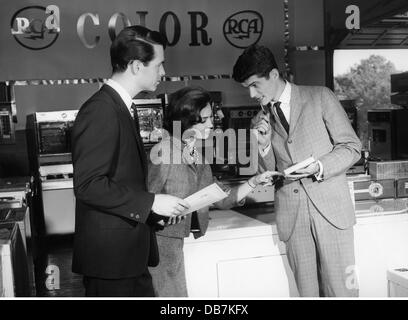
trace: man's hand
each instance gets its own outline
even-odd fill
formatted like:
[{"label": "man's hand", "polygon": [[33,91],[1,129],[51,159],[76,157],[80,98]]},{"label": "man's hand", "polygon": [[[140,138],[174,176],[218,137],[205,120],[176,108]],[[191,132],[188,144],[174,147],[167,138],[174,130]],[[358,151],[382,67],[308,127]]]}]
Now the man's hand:
[{"label": "man's hand", "polygon": [[248,180],[250,180],[252,184],[257,185],[261,184],[264,186],[272,185],[273,183],[273,178],[276,177],[283,177],[283,174],[279,172],[275,171],[266,171],[253,177]]},{"label": "man's hand", "polygon": [[173,217],[177,216],[182,215],[184,211],[189,208],[189,204],[184,200],[177,197],[165,194],[156,194],[152,207],[152,210],[157,214],[168,217]]},{"label": "man's hand", "polygon": [[259,146],[263,148],[263,149],[267,147],[271,142],[271,136],[272,132],[270,122],[270,117],[269,113],[267,114],[262,113],[264,112],[258,112],[258,113],[255,117],[251,119],[251,128],[257,130],[255,131]]},{"label": "man's hand", "polygon": [[319,165],[317,161],[315,161],[308,166],[302,169],[298,169],[295,173],[288,175],[285,176],[286,178],[291,180],[295,180],[307,177],[314,174],[318,173],[320,169]]},{"label": "man's hand", "polygon": [[177,224],[184,220],[186,216],[184,215],[180,215],[178,216],[168,217],[170,218],[166,221],[168,222],[164,222],[164,220],[161,220],[156,223],[162,227],[166,227],[165,226]]},{"label": "man's hand", "polygon": [[181,221],[185,219],[186,216],[184,215],[178,215],[180,216],[170,217],[166,224],[167,225],[172,225],[180,223]]}]

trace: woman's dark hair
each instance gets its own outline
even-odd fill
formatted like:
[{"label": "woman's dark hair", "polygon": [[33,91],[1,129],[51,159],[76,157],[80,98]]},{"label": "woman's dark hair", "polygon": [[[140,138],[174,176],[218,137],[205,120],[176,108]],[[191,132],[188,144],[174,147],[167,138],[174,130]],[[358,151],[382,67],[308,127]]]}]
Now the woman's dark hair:
[{"label": "woman's dark hair", "polygon": [[151,30],[145,27],[137,25],[138,26],[132,26],[126,27],[122,30],[120,32],[113,41],[110,48],[111,64],[113,69],[113,73],[125,71],[130,61],[139,60],[146,66],[150,61],[154,59],[154,53],[155,53],[153,45],[156,44],[161,45],[164,49],[166,44],[165,39],[159,32]]},{"label": "woman's dark hair", "polygon": [[180,121],[181,125],[181,133],[190,128],[201,121],[200,111],[206,107],[208,103],[212,104],[211,96],[209,92],[199,87],[185,87],[173,93],[169,96],[169,100],[167,108],[166,107],[163,123],[163,127],[173,136],[173,121]]},{"label": "woman's dark hair", "polygon": [[233,68],[233,74],[232,76],[235,81],[242,83],[246,81],[250,77],[254,75],[261,77],[266,77],[268,80],[270,71],[275,68],[279,70],[277,65],[273,54],[267,47],[258,45],[252,45],[244,50],[237,60]]}]

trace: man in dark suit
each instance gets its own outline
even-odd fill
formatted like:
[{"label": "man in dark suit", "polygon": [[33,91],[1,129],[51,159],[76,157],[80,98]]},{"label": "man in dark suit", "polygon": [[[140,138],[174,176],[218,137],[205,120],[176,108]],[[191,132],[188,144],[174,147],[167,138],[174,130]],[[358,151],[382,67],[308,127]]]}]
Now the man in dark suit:
[{"label": "man in dark suit", "polygon": [[131,26],[123,29],[112,43],[110,51],[113,74],[106,84],[81,107],[74,125],[72,135],[72,151],[74,171],[74,188],[76,199],[76,210],[75,233],[72,271],[83,274],[86,296],[155,296],[147,265],[158,265],[158,253],[154,229],[158,221],[166,217],[175,217],[180,215],[188,205],[181,199],[168,195],[148,193],[146,184],[147,170],[147,160],[137,122],[137,111],[133,115],[136,119],[132,119],[132,98],[142,91],[154,91],[165,73],[163,66],[165,42],[160,34],[140,26]]},{"label": "man in dark suit", "polygon": [[273,55],[267,47],[255,45],[246,49],[236,62],[233,73],[234,79],[250,90],[249,94],[268,110],[265,114],[261,112],[253,119],[253,128],[258,131],[259,157],[260,170],[278,170],[282,172],[289,167],[308,158],[312,155],[315,161],[305,168],[298,170],[296,175],[289,176],[281,185],[275,187],[275,202],[276,218],[279,237],[286,244],[288,259],[294,274],[299,292],[301,296],[358,296],[358,290],[355,279],[355,268],[353,226],[356,222],[354,210],[345,173],[360,157],[361,144],[352,127],[344,110],[335,95],[327,87],[309,86],[300,86],[287,82],[281,77]]}]

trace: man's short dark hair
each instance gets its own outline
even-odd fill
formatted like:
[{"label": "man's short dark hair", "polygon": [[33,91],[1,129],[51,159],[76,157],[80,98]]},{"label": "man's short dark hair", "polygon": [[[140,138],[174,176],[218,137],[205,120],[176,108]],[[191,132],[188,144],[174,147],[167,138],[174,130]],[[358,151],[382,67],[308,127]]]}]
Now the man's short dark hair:
[{"label": "man's short dark hair", "polygon": [[273,54],[267,47],[259,45],[252,45],[244,50],[237,60],[233,68],[233,79],[238,82],[242,83],[252,76],[255,75],[259,77],[264,77],[269,78],[269,74],[271,70],[275,68],[279,70]]},{"label": "man's short dark hair", "polygon": [[206,107],[208,103],[212,104],[211,96],[209,92],[200,87],[185,87],[173,93],[169,96],[169,100],[164,117],[163,126],[172,136],[173,132],[173,121],[181,121],[181,133],[190,128],[201,121],[200,111]]},{"label": "man's short dark hair", "polygon": [[120,32],[113,41],[110,48],[111,63],[113,69],[113,73],[125,71],[130,61],[139,60],[146,66],[150,61],[154,59],[154,49],[153,45],[156,44],[161,45],[164,49],[166,44],[165,39],[159,32],[151,30],[145,27],[137,25],[138,26],[132,26],[126,27],[122,30]]}]

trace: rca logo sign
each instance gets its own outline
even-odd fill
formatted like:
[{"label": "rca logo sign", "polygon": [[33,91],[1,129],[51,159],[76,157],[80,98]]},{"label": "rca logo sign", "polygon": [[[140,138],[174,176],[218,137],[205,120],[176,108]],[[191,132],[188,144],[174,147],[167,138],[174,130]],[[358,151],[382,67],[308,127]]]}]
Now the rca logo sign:
[{"label": "rca logo sign", "polygon": [[[57,39],[61,31],[60,10],[55,4],[46,6],[28,6],[19,10],[13,15],[10,25],[12,35],[21,46],[31,50],[40,50],[50,47]],[[190,20],[182,19],[171,11],[167,11],[161,17],[159,23],[159,30],[166,38],[168,46],[173,46],[177,45],[182,34],[182,22],[188,21],[190,25],[190,39],[189,46],[209,46],[213,44],[214,30],[211,30],[211,18],[203,11],[187,11]],[[258,11],[246,10],[237,12],[226,19],[223,25],[223,34],[228,43],[237,48],[243,49],[257,43],[262,36],[264,24],[262,16]],[[80,15],[77,21],[77,35],[86,48],[93,49],[99,44],[101,37],[99,29],[104,22],[108,25],[108,35],[112,41],[116,36],[117,22],[122,23],[123,27],[133,25],[125,14],[118,12],[113,14],[108,21],[101,21],[99,14],[88,12]],[[149,11],[136,11],[141,25],[145,25]],[[92,32],[92,36],[86,36],[87,31]],[[215,31],[220,34],[221,29]]]},{"label": "rca logo sign", "polygon": [[224,35],[227,41],[234,47],[243,49],[248,47],[258,42],[262,35],[263,29],[263,19],[260,13],[250,10],[241,11],[232,15],[226,19],[224,23],[223,30]]},{"label": "rca logo sign", "polygon": [[30,6],[21,9],[15,13],[11,20],[11,33],[19,44],[26,48],[33,50],[41,50],[50,47],[55,42],[59,35],[60,31],[60,17],[59,8],[53,4],[46,7],[38,6]]}]

